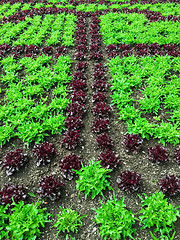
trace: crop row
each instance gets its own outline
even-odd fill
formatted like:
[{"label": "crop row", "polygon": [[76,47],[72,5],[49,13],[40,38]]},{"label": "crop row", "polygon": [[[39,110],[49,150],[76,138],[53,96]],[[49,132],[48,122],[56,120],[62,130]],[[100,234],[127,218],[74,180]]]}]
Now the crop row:
[{"label": "crop row", "polygon": [[[0,142],[1,146],[10,139],[15,136],[19,136],[24,142],[41,141],[43,137],[50,134],[46,132],[51,132],[53,134],[62,132],[64,128],[64,122],[65,118],[63,115],[63,110],[65,110],[69,100],[66,98],[67,94],[66,84],[71,81],[71,76],[69,76],[70,70],[70,65],[71,61],[69,56],[59,56],[55,65],[51,65],[51,56],[42,55],[34,59],[27,57],[16,61],[13,57],[4,58],[1,62],[6,74],[1,76],[1,81],[9,86],[5,92],[4,105],[1,106],[1,119],[4,124],[0,127],[1,131],[1,140]],[[48,97],[45,93],[51,89],[53,96],[49,103]],[[23,72],[23,78],[19,79],[18,74]]]},{"label": "crop row", "polygon": [[[13,46],[22,45],[20,46],[27,45],[40,45],[46,36],[46,39],[47,45],[56,44],[62,41],[62,45],[69,46],[73,44],[73,36],[75,29],[75,23],[76,17],[72,14],[67,14],[65,17],[65,14],[59,14],[56,18],[52,15],[48,14],[41,23],[42,16],[36,16],[33,18],[26,17],[25,20],[20,22],[16,25],[9,23],[3,25],[0,32],[1,34],[0,44],[9,44],[12,40]],[[15,39],[17,40],[13,41]]]},{"label": "crop row", "polygon": [[[85,102],[86,98],[87,85],[86,80],[87,78],[85,73],[88,65],[82,61],[86,59],[86,52],[87,48],[86,46],[87,40],[86,35],[87,23],[84,14],[78,14],[77,18],[77,22],[75,34],[76,47],[76,51],[74,55],[74,60],[81,60],[75,66],[75,72],[73,75],[73,80],[70,84],[70,89],[72,92],[71,97],[71,103],[67,107],[66,116],[67,114],[66,125],[68,129],[64,134],[62,144],[66,149],[72,150],[81,145],[82,141],[80,134],[80,130],[78,130],[84,126],[82,119],[86,112]],[[74,155],[70,155],[65,158],[67,162],[70,167],[72,160],[76,160],[76,164],[73,165],[79,166],[78,161],[78,157]],[[67,167],[67,173],[64,172],[68,179],[72,177],[72,171],[69,171]],[[81,58],[83,54],[83,59]],[[79,33],[82,31],[82,34]]]},{"label": "crop row", "polygon": [[[159,232],[161,239],[173,239],[175,235],[175,231],[171,233],[174,228],[174,223],[180,215],[178,208],[180,206],[174,207],[168,203],[162,192],[157,192],[148,197],[145,193],[145,200],[140,195],[141,201],[141,209],[139,213],[133,213],[126,209],[126,205],[124,203],[124,197],[118,201],[116,200],[114,191],[107,179],[111,176],[107,175],[111,170],[102,168],[99,161],[94,162],[92,158],[89,165],[75,172],[79,175],[79,180],[76,181],[76,187],[79,192],[83,191],[85,195],[85,199],[91,193],[92,200],[99,194],[103,195],[102,190],[108,189],[113,191],[113,197],[105,203],[101,201],[101,207],[97,209],[93,209],[96,215],[94,220],[96,224],[101,224],[100,229],[100,236],[105,238],[109,236],[114,240],[116,240],[122,237],[129,237],[133,240],[137,230],[134,227],[135,221],[139,221],[141,229],[155,227],[154,232]],[[7,184],[0,192],[0,198],[3,205],[0,205],[0,221],[1,225],[0,232],[0,239],[11,237],[18,240],[20,236],[24,239],[29,239],[33,236],[34,239],[41,234],[39,227],[44,227],[46,222],[51,222],[48,217],[54,217],[45,211],[47,208],[38,208],[42,201],[37,201],[36,203],[26,204],[22,201],[26,201],[27,195],[24,186]],[[62,231],[68,233],[67,235],[75,230],[77,231],[78,226],[82,224],[80,216],[73,210],[60,208],[62,213],[57,214],[58,221],[52,226],[57,228],[57,235]],[[61,196],[61,188],[63,184],[60,180],[51,175],[51,176],[42,177],[40,183],[38,193],[45,201],[48,197],[53,201]],[[122,176],[119,176],[117,183],[122,185]],[[133,181],[139,182],[139,177],[137,174],[136,179],[133,176]],[[76,213],[76,221],[73,219],[72,212]],[[36,195],[29,193],[31,197]],[[9,207],[9,215],[7,212]],[[134,216],[137,214],[138,218]],[[154,235],[150,232],[152,237]]]},{"label": "crop row", "polygon": [[[72,4],[65,4],[63,5],[59,4],[55,6],[56,5],[44,5],[44,3],[38,3],[38,6],[34,6],[31,9],[28,3],[26,8],[26,6],[25,6],[19,11],[11,15],[7,14],[3,17],[1,19],[2,23],[6,23],[7,22],[12,21],[15,23],[19,22],[17,20],[21,21],[25,19],[25,16],[29,16],[31,17],[35,15],[36,14],[40,15],[45,14],[51,14],[63,12],[75,13],[77,11],[83,11],[89,14],[93,12],[101,12],[101,14],[106,14],[110,12],[132,13],[134,13],[145,14],[147,18],[151,21],[168,21],[166,20],[173,21],[179,21],[179,16],[177,15],[171,15],[175,12],[170,12],[168,5],[167,6],[167,7],[169,11],[166,15],[160,8],[159,10],[157,6],[157,11],[151,11],[148,7],[148,6],[143,5],[144,7],[137,8],[135,4],[134,8],[133,5],[123,4],[120,5],[116,4],[108,6],[105,4],[100,5],[92,4],[81,4],[77,6],[73,6]],[[163,12],[165,15],[166,16],[163,16]],[[173,7],[173,9],[175,8],[177,7]],[[178,5],[177,8],[178,10]],[[167,14],[170,13],[169,15]]]},{"label": "crop row", "polygon": [[177,43],[179,42],[179,37],[180,37],[178,29],[180,24],[177,22],[172,22],[168,21],[162,22],[149,22],[145,16],[141,14],[134,13],[130,14],[124,13],[110,13],[100,17],[101,21],[100,25],[101,27],[101,31],[104,41],[106,45],[121,43],[127,44],[140,43],[156,43],[160,44]]}]

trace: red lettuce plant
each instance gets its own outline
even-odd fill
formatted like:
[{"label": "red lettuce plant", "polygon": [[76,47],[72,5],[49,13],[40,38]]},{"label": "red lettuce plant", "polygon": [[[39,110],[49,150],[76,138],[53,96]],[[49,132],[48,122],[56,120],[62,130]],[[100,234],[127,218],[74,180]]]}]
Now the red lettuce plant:
[{"label": "red lettuce plant", "polygon": [[71,154],[65,157],[59,161],[59,166],[61,170],[63,178],[70,180],[72,180],[75,174],[76,173],[72,170],[80,170],[82,166],[81,163],[82,159],[78,156],[76,154],[72,154],[71,152]]},{"label": "red lettuce plant", "polygon": [[87,91],[87,83],[85,81],[81,80],[76,80],[70,83],[70,89],[73,90],[77,91],[82,90]]},{"label": "red lettuce plant", "polygon": [[109,137],[107,133],[103,133],[99,135],[96,137],[96,142],[97,142],[99,147],[103,150],[109,149],[113,147],[114,145],[114,144],[110,136]]},{"label": "red lettuce plant", "polygon": [[86,45],[85,44],[81,44],[77,46],[76,45],[76,50],[79,51],[86,52],[88,49]]},{"label": "red lettuce plant", "polygon": [[99,93],[94,93],[93,96],[92,102],[95,103],[105,102],[107,99],[107,98],[104,92],[97,92]]},{"label": "red lettuce plant", "polygon": [[142,147],[143,139],[137,135],[129,134],[128,134],[124,136],[122,143],[122,145],[124,145],[126,149],[126,152],[133,152],[131,153],[136,154]]},{"label": "red lettuce plant", "polygon": [[73,150],[79,145],[80,145],[81,141],[80,134],[79,130],[69,130],[65,132],[63,141],[62,142],[62,146],[65,146],[66,149]]},{"label": "red lettuce plant", "polygon": [[66,118],[65,122],[65,126],[70,130],[70,129],[74,129],[74,130],[82,128],[84,125],[82,119],[82,117],[78,116],[80,117],[72,117]]},{"label": "red lettuce plant", "polygon": [[39,190],[37,192],[40,196],[42,198],[48,198],[52,201],[54,201],[60,198],[61,194],[61,186],[65,185],[59,180],[61,179],[57,178],[56,178],[52,175],[48,176],[42,177],[41,178],[39,186]]},{"label": "red lettuce plant", "polygon": [[76,40],[83,39],[87,39],[87,35],[85,34],[80,34],[82,35],[77,35],[76,38]]},{"label": "red lettuce plant", "polygon": [[99,17],[93,16],[91,18],[91,22],[94,24],[98,25],[100,23],[100,19],[97,18]]},{"label": "red lettuce plant", "polygon": [[49,55],[53,53],[53,47],[51,46],[46,46],[42,48],[42,52],[45,54],[48,54]]},{"label": "red lettuce plant", "polygon": [[101,40],[97,38],[92,38],[91,37],[90,42],[91,45],[96,44],[100,45],[101,44]]},{"label": "red lettuce plant", "polygon": [[77,30],[82,30],[86,28],[86,25],[81,23],[79,24],[77,24],[76,27]]},{"label": "red lettuce plant", "polygon": [[108,90],[109,85],[106,81],[100,80],[96,80],[92,86],[92,88],[94,91],[105,92]]},{"label": "red lettuce plant", "polygon": [[10,51],[11,47],[8,45],[4,43],[0,45],[0,58],[4,58],[6,53],[8,53]]},{"label": "red lettuce plant", "polygon": [[133,51],[131,50],[124,50],[121,55],[122,57],[125,56],[123,57],[128,57],[132,55],[133,55]]},{"label": "red lettuce plant", "polygon": [[120,55],[119,52],[115,51],[110,52],[108,54],[108,58],[115,58],[115,57]]},{"label": "red lettuce plant", "polygon": [[102,39],[102,36],[98,33],[95,33],[91,34],[91,39],[97,38],[98,39]]},{"label": "red lettuce plant", "polygon": [[90,54],[90,58],[91,60],[95,60],[98,61],[102,59],[102,55],[100,51],[96,51],[98,52],[93,52]]},{"label": "red lettuce plant", "polygon": [[37,158],[36,159],[37,166],[44,165],[48,164],[51,160],[52,156],[57,154],[52,143],[49,143],[45,141],[44,141],[40,144],[35,144],[33,149],[32,152],[33,152],[33,156]]},{"label": "red lettuce plant", "polygon": [[110,113],[111,109],[110,105],[103,102],[99,103],[96,103],[94,107],[92,108],[92,112],[94,116],[103,117],[108,117]]},{"label": "red lettuce plant", "polygon": [[86,56],[84,52],[80,51],[78,52],[76,52],[75,55],[74,59],[76,60],[80,60],[81,61],[86,59]]},{"label": "red lettuce plant", "polygon": [[68,105],[67,110],[67,116],[84,116],[85,112],[86,114],[86,109],[84,104],[80,104],[76,102],[73,103]]},{"label": "red lettuce plant", "polygon": [[103,119],[98,119],[96,117],[92,123],[92,127],[91,128],[92,132],[96,133],[100,133],[105,131],[109,129],[109,120],[107,118]]},{"label": "red lettuce plant", "polygon": [[39,53],[38,47],[35,45],[26,45],[25,48],[25,53],[30,54],[34,53],[35,54]]},{"label": "red lettuce plant", "polygon": [[12,50],[12,56],[13,54],[15,59],[20,57],[20,54],[23,53],[24,50],[22,46],[20,45],[13,47]]},{"label": "red lettuce plant", "polygon": [[93,52],[99,51],[100,47],[98,44],[93,44],[91,45],[90,46],[90,51]]},{"label": "red lettuce plant", "polygon": [[130,50],[131,49],[131,45],[129,44],[120,44],[118,48],[120,51]]},{"label": "red lettuce plant", "polygon": [[65,46],[60,46],[56,47],[56,50],[57,54],[65,54],[69,51],[68,50]]},{"label": "red lettuce plant", "polygon": [[117,51],[117,46],[115,44],[111,44],[107,46],[106,49],[107,52]]},{"label": "red lettuce plant", "polygon": [[102,166],[108,168],[113,169],[117,168],[120,163],[120,161],[119,156],[109,149],[108,149],[103,153],[102,151],[99,155],[97,160],[99,160],[100,161]]},{"label": "red lettuce plant", "polygon": [[180,149],[175,149],[175,153],[174,155],[175,161],[178,163],[176,164],[180,164]]},{"label": "red lettuce plant", "polygon": [[175,195],[179,193],[180,191],[180,180],[179,178],[174,176],[175,175],[171,175],[167,174],[164,179],[159,180],[158,184],[160,188],[161,191],[165,194]]},{"label": "red lettuce plant", "polygon": [[27,196],[27,195],[23,186],[19,185],[14,185],[10,183],[7,184],[6,183],[2,189],[1,188],[0,195],[0,202],[4,205],[8,204],[12,204],[12,197],[14,201],[16,203],[17,203],[22,200],[26,200]]},{"label": "red lettuce plant", "polygon": [[97,64],[95,64],[94,67],[94,71],[100,71],[103,72],[101,71],[105,72],[105,69],[103,64],[101,63]]},{"label": "red lettuce plant", "polygon": [[85,72],[85,71],[87,68],[88,67],[88,63],[86,62],[80,62],[75,65],[75,70],[83,72]]},{"label": "red lettuce plant", "polygon": [[6,154],[3,160],[2,165],[2,169],[4,169],[6,170],[6,174],[9,176],[13,174],[14,172],[19,171],[20,168],[28,161],[28,157],[27,154],[23,154],[22,152],[24,151],[22,149],[18,149],[15,151],[11,151]]},{"label": "red lettuce plant", "polygon": [[0,45],[0,51],[5,53],[9,51],[10,51],[11,48],[10,45],[8,45],[4,43]]},{"label": "red lettuce plant", "polygon": [[80,104],[84,104],[86,100],[86,96],[84,91],[82,90],[77,90],[79,91],[74,91],[71,95],[71,99],[72,103],[77,102]]},{"label": "red lettuce plant", "polygon": [[89,33],[89,35],[98,34],[99,34],[99,30],[96,28],[94,29],[92,29]]},{"label": "red lettuce plant", "polygon": [[136,191],[140,190],[141,186],[141,175],[136,173],[135,171],[126,170],[120,174],[117,179],[117,183],[119,188],[124,191],[129,192]]},{"label": "red lettuce plant", "polygon": [[96,70],[98,71],[94,71],[93,76],[94,80],[105,80],[105,72],[104,71]]},{"label": "red lettuce plant", "polygon": [[148,148],[148,159],[153,162],[162,163],[167,162],[169,159],[169,155],[164,147],[157,145],[153,148],[153,147]]},{"label": "red lettuce plant", "polygon": [[75,31],[75,35],[79,35],[87,33],[86,32],[86,30],[84,29],[79,29]]},{"label": "red lettuce plant", "polygon": [[77,72],[74,74],[73,75],[74,80],[86,80],[86,75],[84,73],[80,72]]}]

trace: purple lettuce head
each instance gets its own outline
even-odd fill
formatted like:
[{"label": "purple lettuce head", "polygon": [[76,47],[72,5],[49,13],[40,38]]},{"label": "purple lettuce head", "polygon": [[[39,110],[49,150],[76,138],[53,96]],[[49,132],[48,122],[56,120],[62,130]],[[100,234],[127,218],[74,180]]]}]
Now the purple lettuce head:
[{"label": "purple lettuce head", "polygon": [[114,146],[114,144],[110,136],[106,133],[103,133],[99,135],[96,137],[96,142],[97,142],[99,147],[103,150],[110,149]]},{"label": "purple lettuce head", "polygon": [[70,154],[59,161],[59,166],[62,172],[63,179],[64,178],[70,180],[72,180],[75,174],[75,171],[74,173],[73,169],[76,170],[80,170],[81,166],[82,167],[81,163],[82,159],[78,156],[75,154]]},{"label": "purple lettuce head", "polygon": [[127,152],[133,152],[131,153],[135,154],[141,149],[143,141],[143,139],[137,135],[130,134],[126,134],[128,135],[125,135],[123,139],[122,144],[123,145],[125,146]]},{"label": "purple lettuce head", "polygon": [[1,189],[0,194],[0,202],[4,205],[8,204],[12,204],[12,197],[14,201],[16,203],[17,203],[21,201],[22,199],[22,201],[26,200],[27,196],[26,192],[25,191],[23,186],[19,185],[14,185],[10,183],[9,184],[5,184],[4,188]]},{"label": "purple lettuce head", "polygon": [[66,149],[73,150],[79,145],[80,145],[81,141],[80,134],[79,130],[69,130],[65,132],[63,142],[62,140],[62,145],[64,145]]},{"label": "purple lettuce head", "polygon": [[20,168],[28,161],[28,157],[27,154],[22,154],[23,150],[19,149],[15,150],[17,151],[11,151],[6,154],[2,163],[2,168],[6,170],[6,173],[8,176],[13,174],[15,171],[19,171]]},{"label": "purple lettuce head", "polygon": [[101,119],[99,119],[95,118],[92,124],[91,130],[93,131],[91,132],[97,133],[101,133],[109,129],[109,120],[107,118]]},{"label": "purple lettuce head", "polygon": [[108,117],[110,113],[111,109],[110,105],[103,102],[99,102],[101,103],[96,103],[94,107],[92,108],[92,112],[94,116],[103,117]]},{"label": "purple lettuce head", "polygon": [[113,169],[118,168],[116,167],[120,164],[120,160],[119,156],[109,149],[108,148],[105,152],[101,152],[99,155],[97,160],[99,160],[100,161],[102,166],[109,169]]},{"label": "purple lettuce head", "polygon": [[77,116],[75,117],[70,117],[65,120],[65,125],[70,131],[70,129],[74,129],[74,130],[82,128],[84,125],[82,119],[82,117],[81,116]]},{"label": "purple lettuce head", "polygon": [[180,149],[175,149],[175,151],[174,158],[177,164],[180,164]]},{"label": "purple lettuce head", "polygon": [[162,163],[167,162],[169,159],[169,155],[164,147],[157,145],[153,148],[153,147],[148,148],[148,152],[149,154],[148,159],[153,162]]},{"label": "purple lettuce head", "polygon": [[36,158],[37,166],[44,165],[48,164],[50,162],[53,155],[56,155],[56,152],[54,148],[52,143],[49,143],[45,141],[42,142],[44,143],[39,144],[35,144],[33,150],[32,150],[34,158],[35,156]]},{"label": "purple lettuce head", "polygon": [[39,186],[39,190],[37,192],[40,196],[42,198],[48,198],[52,201],[54,201],[60,198],[61,194],[61,186],[65,185],[60,181],[60,179],[53,177],[55,176],[49,175],[51,176],[46,176],[41,178]]},{"label": "purple lettuce head", "polygon": [[175,175],[171,175],[167,174],[164,179],[159,180],[158,184],[160,188],[160,189],[164,194],[168,193],[166,194],[174,195],[178,194],[180,191],[180,180],[179,178],[174,176]]},{"label": "purple lettuce head", "polygon": [[118,187],[122,190],[128,192],[136,191],[140,190],[141,184],[141,175],[138,174],[134,171],[125,170],[125,171],[118,176],[117,181]]}]

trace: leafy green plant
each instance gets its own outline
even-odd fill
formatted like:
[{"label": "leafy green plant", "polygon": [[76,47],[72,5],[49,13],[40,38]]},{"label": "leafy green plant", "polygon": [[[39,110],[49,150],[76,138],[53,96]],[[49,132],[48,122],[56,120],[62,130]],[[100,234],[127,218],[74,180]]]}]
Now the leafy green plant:
[{"label": "leafy green plant", "polygon": [[78,227],[83,225],[82,221],[81,220],[88,215],[79,216],[81,215],[76,212],[77,211],[70,209],[72,208],[63,209],[61,206],[60,208],[62,213],[57,214],[57,219],[56,223],[51,227],[53,227],[57,228],[58,231],[55,239],[57,239],[58,236],[60,232],[66,232],[69,234],[66,234],[66,240],[70,239],[68,238],[70,237],[72,239],[71,235],[68,233],[72,232],[76,232],[78,231]]},{"label": "leafy green plant", "polygon": [[132,235],[136,233],[136,229],[132,227],[135,223],[136,218],[134,216],[131,212],[126,209],[126,205],[124,203],[124,198],[123,196],[122,200],[117,201],[114,196],[114,199],[110,199],[105,203],[101,203],[101,207],[96,210],[94,208],[96,215],[94,220],[97,224],[101,224],[100,231],[100,236],[105,239],[105,240],[110,238],[109,237],[113,240],[126,239],[127,237],[131,239],[135,239]]},{"label": "leafy green plant", "polygon": [[[172,71],[177,71],[179,64],[179,57],[173,58],[173,59],[169,56],[159,56],[153,57],[147,56],[138,58],[133,55],[132,56],[120,58],[118,57],[112,58],[107,65],[109,66],[112,76],[112,80],[109,82],[113,85],[110,87],[113,91],[112,99],[112,103],[116,105],[119,110],[120,120],[125,120],[127,124],[127,129],[129,134],[141,134],[142,137],[149,139],[150,137],[159,138],[159,140],[164,146],[166,142],[168,142],[175,145],[179,143],[179,128],[180,124],[179,117],[179,113],[178,109],[180,104],[179,91],[179,77],[175,75],[171,75]],[[171,118],[167,119],[167,123],[160,121],[165,118],[164,113],[159,116],[160,110],[166,110],[171,114]],[[142,87],[142,84],[144,84],[143,90],[140,89],[139,99],[133,99],[133,90]],[[155,114],[159,120],[148,121],[144,116],[148,113]],[[138,102],[139,108],[136,107]],[[169,79],[167,84],[167,78]]]},{"label": "leafy green plant", "polygon": [[104,190],[107,188],[110,190],[112,190],[112,186],[111,188],[110,183],[107,179],[105,179],[110,177],[111,176],[106,174],[109,173],[113,170],[109,169],[103,168],[100,163],[100,161],[95,161],[95,160],[93,157],[90,161],[90,162],[89,166],[83,166],[79,171],[75,170],[74,171],[79,175],[79,179],[76,182],[76,189],[79,190],[79,195],[83,190],[85,194],[85,199],[87,199],[87,197],[90,193],[92,194],[91,196],[93,200],[98,194],[101,194],[103,196],[102,190]]},{"label": "leafy green plant", "polygon": [[34,240],[39,236],[41,235],[40,228],[41,227],[45,227],[45,223],[47,222],[51,222],[51,220],[48,220],[50,216],[52,217],[53,215],[46,212],[46,208],[39,208],[39,207],[42,202],[38,200],[36,203],[26,204],[25,205],[23,201],[21,201],[17,204],[15,204],[14,200],[13,203],[14,207],[12,208],[12,212],[9,216],[9,223],[7,227],[6,228],[9,233],[10,231],[10,235],[13,240],[26,240],[24,239],[30,240]]},{"label": "leafy green plant", "polygon": [[9,238],[8,233],[9,232],[5,231],[6,228],[8,224],[8,214],[6,212],[8,208],[8,203],[6,206],[0,205],[0,240],[4,238],[4,236],[7,240]]},{"label": "leafy green plant", "polygon": [[[180,215],[180,211],[178,209],[180,206],[175,207],[174,208],[172,204],[168,204],[167,199],[164,199],[164,194],[161,192],[157,192],[148,197],[146,194],[144,194],[145,198],[144,200],[140,195],[139,197],[141,198],[142,202],[141,204],[142,208],[139,213],[143,214],[139,217],[140,221],[140,224],[143,225],[141,229],[155,227],[154,232],[160,232],[161,238],[161,239],[166,240],[173,239],[175,234],[175,230],[172,236],[170,236],[170,232],[175,228],[174,223]],[[151,233],[151,237],[152,235],[153,239],[157,239],[158,238],[154,237],[152,231]]]}]

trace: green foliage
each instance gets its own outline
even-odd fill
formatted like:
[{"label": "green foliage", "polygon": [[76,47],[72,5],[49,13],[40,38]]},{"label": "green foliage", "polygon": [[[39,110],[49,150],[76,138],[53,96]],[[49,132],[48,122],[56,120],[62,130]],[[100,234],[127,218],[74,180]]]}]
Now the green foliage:
[{"label": "green foliage", "polygon": [[[179,76],[170,73],[178,71],[180,57],[173,58],[169,56],[161,56],[153,57],[147,56],[138,58],[133,55],[131,56],[122,58],[118,57],[112,58],[107,65],[110,69],[110,72],[112,76],[112,80],[110,80],[111,86],[111,90],[113,90],[112,103],[116,105],[119,110],[120,120],[125,120],[128,126],[127,129],[129,134],[141,134],[142,137],[149,139],[150,137],[159,138],[159,140],[164,146],[166,142],[168,142],[175,145],[179,143],[180,139],[180,121],[179,112],[180,100],[179,96],[180,92],[180,85]],[[156,115],[159,119],[158,121],[149,119],[147,120],[144,116],[149,113],[152,115]],[[164,114],[170,113],[171,117],[164,123]],[[133,97],[133,90],[137,91],[136,95],[138,99]],[[164,113],[162,114],[162,109]]]},{"label": "green foliage", "polygon": [[64,29],[63,34],[61,38],[62,42],[62,45],[64,45],[68,47],[71,46],[73,46],[74,38],[73,36],[76,29],[75,28],[76,24],[75,22],[77,19],[75,15],[73,14],[67,14],[66,16],[66,20],[64,24]]},{"label": "green foliage", "polygon": [[107,179],[105,179],[110,177],[111,176],[106,174],[109,173],[113,170],[104,168],[100,165],[100,161],[95,161],[95,159],[93,157],[90,161],[90,162],[89,166],[82,167],[79,171],[75,170],[74,171],[79,175],[79,179],[76,182],[76,189],[79,190],[79,195],[80,193],[80,192],[84,191],[85,197],[86,200],[87,198],[87,197],[91,192],[91,196],[93,200],[98,194],[100,194],[103,196],[102,190],[104,190],[107,188],[110,190],[112,190],[112,186],[111,188],[110,183]]},{"label": "green foliage", "polygon": [[81,221],[83,218],[87,216],[87,215],[80,216],[76,211],[71,209],[71,208],[64,209],[61,207],[60,206],[61,212],[62,213],[57,214],[57,220],[53,227],[57,228],[58,232],[57,231],[56,240],[57,238],[59,233],[62,232],[67,232],[66,239],[67,240],[70,238],[68,237],[72,238],[71,235],[69,235],[70,232],[74,232],[73,233],[78,231],[78,227],[83,225],[82,221]]},{"label": "green foliage", "polygon": [[115,198],[109,200],[105,203],[101,203],[101,207],[96,210],[94,208],[96,215],[94,220],[97,224],[101,224],[100,231],[100,236],[106,240],[107,239],[111,238],[112,240],[127,239],[127,237],[131,239],[134,239],[132,235],[136,233],[136,229],[132,227],[135,223],[135,219],[136,219],[132,213],[126,209],[126,205],[124,203],[124,198],[123,196],[122,200],[117,201]]},{"label": "green foliage", "polygon": [[108,13],[108,14],[100,16],[101,21],[100,24],[100,30],[102,34],[105,45],[122,43],[126,44],[143,43],[149,44],[155,42],[161,44],[159,45],[171,43],[176,44],[174,43],[179,43],[180,34],[178,30],[179,28],[179,23],[170,21],[163,21],[149,22],[145,15],[136,13],[129,14],[123,13]]},{"label": "green foliage", "polygon": [[6,212],[8,208],[8,203],[6,206],[0,205],[0,240],[4,238],[8,239],[9,238],[8,234],[9,233],[5,230],[8,225],[8,214]]},{"label": "green foliage", "polygon": [[30,240],[34,240],[39,236],[41,235],[40,227],[45,227],[45,223],[47,222],[51,222],[51,220],[48,220],[49,216],[53,216],[52,215],[46,212],[46,208],[39,208],[40,205],[42,201],[38,200],[36,203],[26,204],[25,205],[23,201],[20,201],[17,205],[14,201],[13,203],[14,207],[12,208],[12,212],[9,216],[9,223],[7,227],[6,228],[10,233],[12,240],[26,240],[24,239]]},{"label": "green foliage", "polygon": [[[70,70],[70,65],[72,61],[69,56],[60,56],[57,60],[55,64],[52,64],[51,56],[42,55],[37,57],[36,59],[28,58],[23,58],[19,60],[16,60],[12,57],[5,58],[1,61],[5,74],[1,76],[1,81],[9,85],[6,91],[4,100],[5,104],[0,107],[0,118],[4,125],[0,127],[0,145],[3,145],[13,137],[17,136],[29,144],[30,142],[34,141],[38,143],[43,140],[44,137],[50,134],[60,134],[65,129],[64,125],[65,117],[63,113],[70,101],[67,97],[67,91],[66,84],[71,81]],[[44,96],[46,91],[50,91],[53,87],[53,96],[47,105],[47,96]],[[25,76],[21,79],[18,78],[18,72],[24,69]]]},{"label": "green foliage", "polygon": [[50,38],[46,39],[47,45],[52,45],[56,44],[60,41],[61,37],[61,35],[63,32],[63,25],[65,17],[65,15],[63,12],[62,14],[58,14],[56,17],[56,18],[51,27]]},{"label": "green foliage", "polygon": [[[156,192],[149,197],[145,194],[144,193],[145,199],[139,196],[141,198],[142,202],[141,204],[142,208],[139,213],[143,214],[139,217],[140,221],[141,226],[143,224],[142,229],[148,228],[155,227],[154,232],[160,232],[162,240],[166,240],[173,239],[175,234],[175,232],[174,232],[172,237],[170,237],[170,233],[175,227],[174,228],[174,223],[180,215],[180,211],[178,209],[180,206],[175,207],[174,208],[172,204],[168,204],[167,199],[164,199],[164,194],[161,192]],[[150,236],[153,236],[152,232]],[[156,238],[154,237],[154,239],[158,239]]]}]

